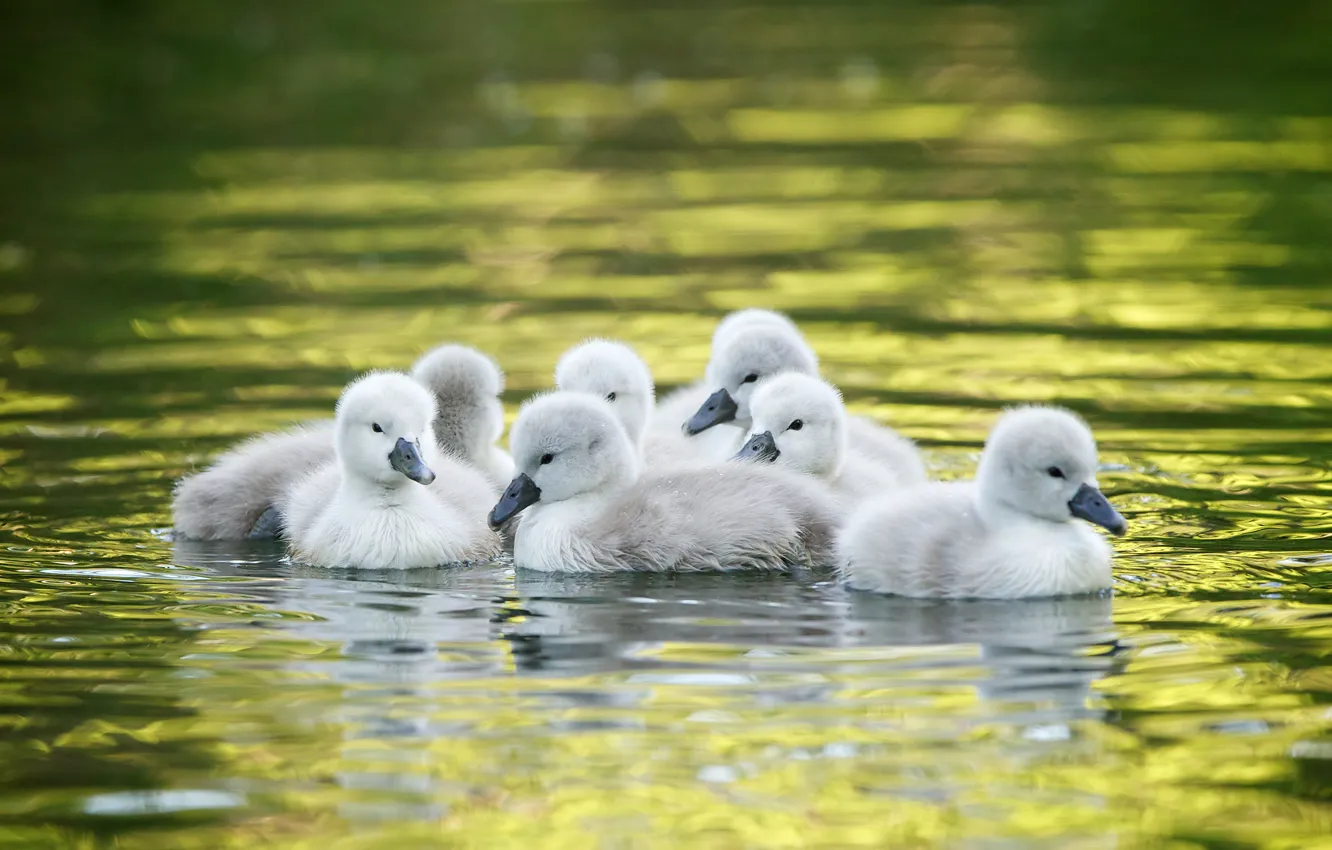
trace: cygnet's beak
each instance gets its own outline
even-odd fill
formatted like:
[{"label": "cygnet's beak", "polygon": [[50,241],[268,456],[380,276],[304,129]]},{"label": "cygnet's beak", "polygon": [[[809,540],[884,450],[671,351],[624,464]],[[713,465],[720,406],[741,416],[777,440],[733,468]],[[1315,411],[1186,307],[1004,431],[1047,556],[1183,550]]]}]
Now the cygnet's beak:
[{"label": "cygnet's beak", "polygon": [[758,462],[774,462],[780,455],[780,451],[777,447],[773,435],[769,430],[761,433],[752,435],[749,439],[733,458],[733,460],[748,460]]},{"label": "cygnet's beak", "polygon": [[427,486],[435,480],[435,474],[422,460],[417,445],[404,438],[399,438],[393,450],[388,456],[389,461],[392,468],[412,480]]},{"label": "cygnet's beak", "polygon": [[699,409],[684,425],[685,434],[692,436],[702,432],[715,425],[734,421],[738,410],[738,406],[727,390],[723,388],[708,397]]},{"label": "cygnet's beak", "polygon": [[1127,529],[1127,523],[1124,517],[1115,510],[1100,491],[1094,486],[1083,483],[1068,504],[1072,515],[1103,527],[1116,535],[1123,535]]},{"label": "cygnet's beak", "polygon": [[510,484],[489,514],[488,523],[492,529],[498,529],[505,523],[531,505],[539,501],[541,490],[526,473],[520,473]]}]

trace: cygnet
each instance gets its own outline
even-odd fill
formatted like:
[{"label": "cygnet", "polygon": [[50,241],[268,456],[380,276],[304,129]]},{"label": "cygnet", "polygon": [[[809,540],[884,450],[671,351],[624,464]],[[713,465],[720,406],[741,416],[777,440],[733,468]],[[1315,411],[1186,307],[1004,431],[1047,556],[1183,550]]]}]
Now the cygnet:
[{"label": "cygnet", "polygon": [[496,445],[504,426],[504,414],[500,396],[504,388],[504,374],[494,361],[474,348],[456,344],[444,344],[426,353],[414,365],[411,375],[434,394],[437,412],[433,425],[434,438],[445,453],[465,461],[482,471],[498,492],[512,477],[513,463],[507,452]]},{"label": "cygnet", "polygon": [[815,377],[787,371],[759,382],[750,401],[752,423],[748,439],[737,455],[736,459],[768,462],[826,480],[847,506],[921,482],[917,472],[922,467],[915,445],[908,439],[890,431],[897,444],[898,463],[889,464],[872,457],[857,456],[848,462],[847,417],[840,393],[831,385]]},{"label": "cygnet", "polygon": [[511,431],[511,446],[518,474],[490,514],[491,525],[496,528],[522,512],[513,554],[518,567],[550,572],[681,571],[761,569],[778,570],[801,564],[826,563],[836,520],[829,491],[810,478],[759,465],[733,464],[641,474],[639,458],[608,402],[586,394],[556,392],[535,398],[525,405]]},{"label": "cygnet", "polygon": [[[718,453],[728,458],[740,447],[751,424],[750,398],[760,379],[788,371],[817,376],[817,357],[799,334],[776,323],[759,323],[737,328],[724,337],[708,365],[706,379],[714,391],[684,425],[684,431],[694,439],[709,441],[709,453]],[[698,436],[715,429],[715,435]]]},{"label": "cygnet", "polygon": [[481,508],[492,489],[481,474],[470,465],[442,454],[431,438],[431,426],[436,414],[431,394],[406,374],[376,371],[348,385],[338,402],[335,420],[336,459],[298,483],[277,500],[293,559],[312,565],[335,568],[406,569],[489,558],[499,553],[499,538],[486,527]]},{"label": "cygnet", "polygon": [[645,463],[652,466],[676,465],[703,460],[691,448],[678,429],[672,433],[646,430],[653,410],[654,382],[649,368],[633,349],[620,342],[602,339],[590,339],[568,350],[558,361],[554,374],[556,388],[562,391],[587,393],[605,399],[610,406]]},{"label": "cygnet", "polygon": [[930,483],[866,505],[849,520],[838,541],[838,563],[844,577],[853,588],[917,597],[1008,598],[1052,596],[1099,591],[1111,587],[1111,549],[1104,538],[1080,520],[1102,526],[1117,536],[1126,532],[1126,522],[1098,490],[1096,443],[1087,425],[1071,411],[1050,407],[1022,407],[1003,414],[984,447],[975,483]]},{"label": "cygnet", "polygon": [[[716,389],[705,375],[704,379],[676,390],[659,400],[652,422],[652,430],[674,435],[680,432],[681,424],[691,417]],[[793,321],[783,313],[761,308],[745,308],[728,314],[720,320],[714,329],[710,345],[710,360],[715,358],[725,342],[736,332],[748,328],[767,326],[800,337],[800,331]]]}]

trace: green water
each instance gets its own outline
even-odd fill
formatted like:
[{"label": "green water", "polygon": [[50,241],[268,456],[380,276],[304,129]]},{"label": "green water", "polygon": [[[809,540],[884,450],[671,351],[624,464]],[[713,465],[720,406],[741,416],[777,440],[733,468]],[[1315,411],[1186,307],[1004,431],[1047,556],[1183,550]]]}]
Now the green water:
[{"label": "green water", "polygon": [[[1303,848],[1332,845],[1332,251],[1332,14],[1320,3],[865,3],[861,4],[333,3],[13,3],[0,44],[0,816],[0,847],[1046,847]],[[165,539],[171,481],[242,436],[328,412],[342,384],[364,368],[406,366],[429,345],[455,339],[490,351],[508,371],[507,407],[548,386],[557,354],[591,333],[631,340],[667,389],[700,375],[716,317],[748,304],[783,309],[799,321],[850,405],[920,440],[938,476],[967,476],[998,408],[1019,401],[1058,401],[1085,414],[1101,440],[1104,488],[1132,525],[1118,548],[1114,599],[938,604],[850,595],[822,576],[545,579],[495,567],[402,576],[296,570],[269,549],[173,545]]]}]

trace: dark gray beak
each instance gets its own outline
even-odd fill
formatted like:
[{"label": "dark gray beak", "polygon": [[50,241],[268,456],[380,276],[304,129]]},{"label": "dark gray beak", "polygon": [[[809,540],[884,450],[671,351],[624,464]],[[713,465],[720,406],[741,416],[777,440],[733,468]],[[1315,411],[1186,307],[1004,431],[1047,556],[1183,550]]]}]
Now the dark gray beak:
[{"label": "dark gray beak", "polygon": [[684,430],[687,435],[693,436],[716,425],[734,421],[738,408],[736,403],[727,390],[723,388],[710,396],[684,426]]},{"label": "dark gray beak", "polygon": [[1127,529],[1127,523],[1124,517],[1112,507],[1101,492],[1096,488],[1083,483],[1068,504],[1072,515],[1105,528],[1115,535],[1123,535]]},{"label": "dark gray beak", "polygon": [[427,486],[435,480],[435,474],[422,460],[417,445],[403,438],[398,438],[394,449],[388,456],[392,468],[412,480]]},{"label": "dark gray beak", "polygon": [[759,434],[754,434],[750,438],[733,458],[733,460],[763,462],[773,462],[780,456],[780,452],[775,443],[772,432],[766,431]]},{"label": "dark gray beak", "polygon": [[541,490],[526,473],[520,473],[510,484],[488,516],[488,523],[492,529],[497,529],[526,508],[539,501]]}]

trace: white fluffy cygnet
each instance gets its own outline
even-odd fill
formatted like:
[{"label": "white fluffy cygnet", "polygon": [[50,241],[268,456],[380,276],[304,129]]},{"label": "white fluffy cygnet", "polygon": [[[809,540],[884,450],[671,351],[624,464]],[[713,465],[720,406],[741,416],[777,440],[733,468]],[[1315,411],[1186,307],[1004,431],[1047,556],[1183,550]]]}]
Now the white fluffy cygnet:
[{"label": "white fluffy cygnet", "polygon": [[474,348],[456,344],[445,344],[433,349],[418,359],[410,375],[434,394],[437,411],[433,425],[434,438],[445,453],[465,461],[483,472],[498,492],[512,477],[513,464],[509,454],[495,444],[503,432],[504,415],[500,396],[504,388],[504,374],[493,360]]},{"label": "white fluffy cygnet", "polygon": [[[686,422],[717,389],[706,376],[702,380],[676,390],[658,401],[651,425],[652,430],[674,435],[680,432],[682,423]],[[800,337],[800,331],[793,321],[782,313],[762,308],[747,308],[729,313],[719,321],[714,330],[710,344],[710,360],[715,359],[725,342],[737,331],[749,328],[768,326]]]},{"label": "white fluffy cygnet", "polygon": [[[253,438],[219,456],[207,469],[179,481],[173,497],[173,527],[176,535],[185,539],[212,540],[276,537],[280,532],[282,520],[273,507],[280,494],[296,481],[334,458],[334,422],[320,421]],[[512,460],[495,442],[503,431],[503,411],[498,397],[503,388],[503,374],[492,360],[473,348],[448,343],[429,352],[417,362],[412,375],[436,396],[438,413],[434,423],[434,436],[441,450],[476,467],[489,479],[493,498],[512,478]]]},{"label": "white fluffy cygnet", "polygon": [[558,361],[554,376],[556,388],[562,391],[586,393],[603,399],[609,404],[645,463],[652,466],[676,465],[702,460],[678,429],[673,432],[647,431],[653,410],[655,385],[649,368],[633,349],[620,342],[602,339],[590,339],[570,349]]},{"label": "white fluffy cygnet", "polygon": [[826,480],[845,506],[855,505],[867,499],[885,495],[906,486],[920,483],[922,465],[914,444],[906,438],[885,429],[897,442],[897,463],[889,464],[876,457],[856,456],[848,458],[847,416],[840,393],[830,384],[810,375],[788,372],[765,379],[758,384],[749,403],[752,422],[747,441],[736,455],[736,459],[768,462]]},{"label": "white fluffy cygnet", "polygon": [[278,533],[277,522],[260,522],[268,513],[281,493],[294,482],[331,460],[334,454],[333,422],[310,422],[286,431],[255,437],[222,454],[207,469],[184,478],[176,485],[173,497],[173,530],[177,537],[190,540],[224,540],[274,537]]},{"label": "white fluffy cygnet", "polygon": [[487,528],[482,512],[492,490],[482,474],[468,464],[443,455],[430,437],[435,411],[431,394],[407,375],[390,372],[370,373],[347,386],[338,402],[335,423],[336,459],[298,483],[277,500],[292,557],[315,566],[342,568],[397,569],[424,567],[492,557],[499,553],[499,538]]},{"label": "white fluffy cygnet", "polygon": [[748,463],[640,474],[639,458],[608,402],[582,393],[557,392],[537,397],[524,406],[511,431],[511,446],[518,474],[489,516],[494,528],[522,513],[513,553],[518,567],[550,572],[673,571],[783,569],[798,564],[827,562],[836,520],[829,493],[814,479]]},{"label": "white fluffy cygnet", "polygon": [[851,518],[838,539],[838,563],[845,579],[854,588],[914,597],[1009,598],[1052,596],[1098,591],[1111,587],[1111,549],[1104,538],[1081,520],[1103,526],[1114,534],[1124,534],[1127,523],[1098,490],[1096,445],[1087,424],[1070,411],[1050,407],[1024,407],[1006,412],[992,431],[983,451],[975,483],[930,483],[866,505]]},{"label": "white fluffy cygnet", "polygon": [[732,456],[742,444],[751,424],[750,400],[758,382],[765,378],[788,371],[812,376],[818,373],[818,359],[798,331],[776,322],[752,322],[724,334],[709,363],[705,380],[714,391],[684,424],[685,433],[706,447],[706,454],[726,458]]}]

